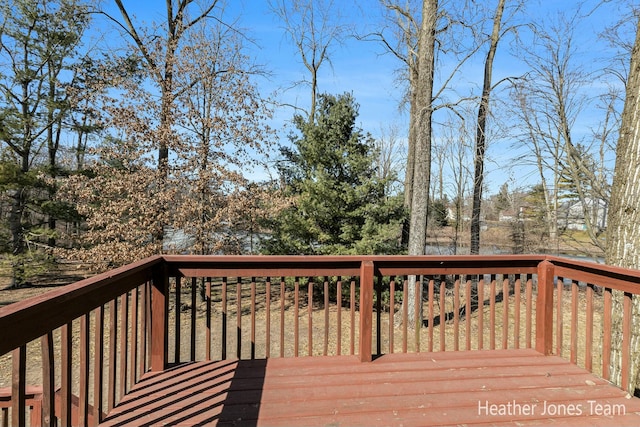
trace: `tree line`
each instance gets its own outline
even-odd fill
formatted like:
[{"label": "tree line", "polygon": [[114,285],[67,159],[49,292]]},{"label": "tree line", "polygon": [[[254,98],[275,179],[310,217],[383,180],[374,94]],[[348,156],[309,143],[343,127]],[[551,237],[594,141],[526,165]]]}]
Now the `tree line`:
[{"label": "tree line", "polygon": [[[593,220],[592,200],[610,201],[613,153],[618,132],[629,48],[630,16],[620,16],[615,26],[600,29],[615,53],[597,76],[580,61],[573,41],[580,22],[599,12],[597,4],[582,3],[559,14],[550,24],[528,20],[525,2],[501,0],[492,5],[460,0],[443,5],[435,1],[398,2],[385,0],[376,3],[377,25],[353,29],[340,4],[333,1],[269,1],[269,5],[308,73],[309,108],[292,113],[293,133],[283,139],[269,121],[279,101],[262,94],[258,82],[270,72],[249,56],[250,34],[224,13],[222,2],[173,1],[166,5],[166,19],[151,24],[135,18],[122,0],[97,5],[79,0],[38,1],[6,0],[2,2],[2,127],[1,166],[3,252],[17,286],[35,272],[28,269],[57,255],[92,261],[98,270],[162,251],[213,253],[265,252],[274,253],[423,253],[428,219],[444,223],[451,210],[456,233],[469,216],[471,254],[479,252],[481,211],[485,213],[487,148],[510,140],[516,163],[532,165],[540,183],[527,191],[514,180],[501,188],[503,202],[529,191],[544,238],[558,239],[558,208],[565,199],[580,202],[590,238],[603,249],[602,228]],[[365,130],[355,128],[359,106],[352,94],[321,93],[317,78],[331,62],[332,50],[353,35],[363,43],[372,42],[398,59],[399,88],[410,117],[406,133],[388,125],[389,133],[375,139]],[[525,72],[493,79],[494,60],[503,51],[520,55]],[[603,111],[587,136],[575,129],[579,113],[595,105]],[[481,91],[456,89],[471,62],[485,69],[476,78]],[[596,77],[609,85],[596,97],[585,94],[585,83]],[[253,183],[249,169],[267,164],[271,178]],[[104,43],[92,28],[97,22],[117,39],[115,46]]]}]

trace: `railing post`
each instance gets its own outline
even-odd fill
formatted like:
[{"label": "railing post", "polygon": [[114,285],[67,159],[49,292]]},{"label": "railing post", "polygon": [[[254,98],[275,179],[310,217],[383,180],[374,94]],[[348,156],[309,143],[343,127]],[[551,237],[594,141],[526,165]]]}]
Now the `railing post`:
[{"label": "railing post", "polygon": [[537,277],[538,281],[538,290],[536,302],[536,350],[544,355],[548,355],[552,354],[553,337],[553,304],[554,282],[554,265],[546,259],[538,265]]},{"label": "railing post", "polygon": [[169,281],[166,263],[163,262],[153,268],[151,296],[151,360],[151,371],[161,371],[165,369],[168,356],[168,338],[167,333],[168,323],[167,314]]},{"label": "railing post", "polygon": [[360,272],[360,303],[359,307],[360,315],[359,343],[360,359],[361,362],[372,362],[372,321],[374,265],[373,261],[362,261]]}]

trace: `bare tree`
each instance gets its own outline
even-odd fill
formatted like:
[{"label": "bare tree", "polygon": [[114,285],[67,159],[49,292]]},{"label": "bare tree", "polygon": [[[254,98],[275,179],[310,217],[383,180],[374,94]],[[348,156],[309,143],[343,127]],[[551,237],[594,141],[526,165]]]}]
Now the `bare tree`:
[{"label": "bare tree", "polygon": [[602,247],[600,238],[601,223],[595,220],[592,207],[608,201],[609,186],[607,182],[606,155],[610,146],[611,132],[616,123],[614,105],[617,98],[610,92],[602,98],[606,102],[604,119],[593,133],[591,141],[588,137],[576,138],[574,128],[579,116],[592,101],[582,88],[597,77],[578,64],[574,32],[578,22],[584,17],[579,8],[573,15],[555,20],[549,19],[552,23],[548,29],[536,28],[534,44],[525,49],[525,61],[531,70],[527,77],[514,86],[514,100],[518,110],[517,114],[525,129],[521,139],[529,148],[532,161],[536,164],[545,198],[545,216],[549,241],[554,244],[559,237],[558,222],[560,203],[563,197],[578,201],[581,208],[587,231],[594,245]]},{"label": "bare tree", "polygon": [[[134,44],[124,56],[115,51],[102,71],[104,77],[95,84],[110,84],[107,91],[97,87],[100,98],[96,103],[102,107],[99,119],[104,125],[105,139],[91,151],[87,165],[91,173],[68,177],[59,196],[75,206],[86,219],[86,230],[76,242],[80,249],[71,255],[94,262],[97,269],[121,264],[159,252],[241,253],[245,245],[233,230],[250,206],[248,175],[255,156],[262,156],[271,134],[266,123],[270,115],[266,101],[261,98],[253,79],[258,70],[243,52],[244,35],[219,19],[211,21],[203,14],[199,20],[189,19],[185,2],[179,11],[168,8],[175,18],[175,35],[180,34],[180,46],[171,57],[168,71],[148,64],[165,64],[167,47],[161,38],[144,46],[148,61],[139,53],[140,47]],[[164,165],[155,162],[160,145],[172,152]],[[171,82],[156,81],[169,73]],[[169,40],[178,41],[174,36],[168,35]]]},{"label": "bare tree", "polygon": [[[154,138],[157,150],[157,162],[158,184],[161,187],[165,186],[169,175],[169,154],[173,141],[177,140],[174,133],[175,113],[175,101],[185,87],[176,87],[175,81],[177,58],[182,48],[186,36],[190,30],[203,21],[214,18],[212,13],[218,4],[218,0],[208,0],[204,2],[197,2],[190,0],[166,1],[166,20],[163,27],[152,28],[135,23],[122,0],[114,0],[121,15],[120,20],[103,11],[102,13],[119,26],[136,51],[150,78],[160,93],[160,101],[158,123]],[[163,239],[164,228],[167,224],[162,220],[163,216],[158,214],[158,220],[153,235],[160,246]],[[160,202],[159,210],[166,208]]]},{"label": "bare tree", "polygon": [[523,132],[519,137],[520,143],[527,147],[527,153],[516,161],[533,164],[540,180],[544,200],[541,208],[544,212],[543,218],[549,241],[553,243],[557,240],[558,226],[557,216],[559,203],[560,160],[563,156],[563,148],[554,137],[558,134],[550,129],[551,124],[547,123],[543,117],[539,117],[535,112],[544,111],[538,102],[541,100],[536,97],[536,89],[524,84],[516,84],[513,89],[512,96],[516,116],[523,126]]},{"label": "bare tree", "polygon": [[[264,119],[271,115],[266,103],[262,101],[252,78],[262,74],[262,70],[251,63],[250,58],[242,52],[242,38],[235,32],[222,24],[206,26],[202,25],[188,37],[188,47],[180,58],[176,83],[181,87],[186,87],[177,100],[181,114],[176,119],[176,123],[183,131],[181,135],[184,143],[177,151],[178,166],[174,172],[176,184],[182,188],[180,203],[177,204],[172,222],[189,231],[194,241],[190,251],[201,254],[222,253],[243,253],[244,243],[235,227],[245,215],[245,210],[255,214],[265,187],[250,184],[246,173],[256,164],[256,158],[267,154],[271,132]],[[250,227],[254,227],[254,217],[249,217]],[[272,195],[272,206],[277,204]]]},{"label": "bare tree", "polygon": [[318,77],[320,68],[326,63],[331,65],[331,49],[334,44],[340,44],[347,28],[341,21],[339,3],[332,0],[270,0],[271,9],[281,20],[285,30],[295,45],[305,67],[310,72],[310,108],[308,114],[308,121],[312,123],[315,119],[316,100],[318,93]]},{"label": "bare tree", "polygon": [[466,121],[454,114],[451,119],[449,130],[445,135],[446,144],[445,155],[451,172],[450,187],[452,187],[452,199],[454,206],[455,223],[453,225],[454,229],[454,233],[451,244],[451,252],[457,255],[460,236],[464,220],[464,205],[467,197],[470,184],[471,171],[468,165],[471,164],[472,152],[472,147],[469,143],[472,133],[467,123],[473,123],[473,120]]},{"label": "bare tree", "polygon": [[[423,255],[426,242],[426,229],[428,213],[429,193],[431,169],[431,150],[434,76],[435,52],[436,33],[438,18],[438,0],[423,0],[422,11],[422,21],[419,34],[417,61],[418,65],[418,74],[415,89],[415,117],[411,124],[414,128],[416,139],[413,156],[414,162],[412,199],[410,214],[410,229],[408,247],[408,254],[413,255]],[[415,328],[422,327],[421,303],[418,309],[410,310],[408,324]],[[415,276],[409,282],[409,291],[406,303],[408,304],[422,298],[421,293],[416,293]]]},{"label": "bare tree", "polygon": [[[384,28],[390,28],[388,35],[384,30],[373,33],[363,39],[372,39],[380,42],[384,45],[386,50],[394,56],[403,64],[399,74],[399,82],[402,86],[408,83],[404,101],[409,107],[409,125],[407,147],[406,165],[404,179],[404,205],[406,210],[410,211],[413,195],[415,160],[416,128],[413,123],[416,117],[416,87],[418,80],[418,64],[417,60],[418,48],[418,36],[421,24],[418,18],[420,7],[418,1],[409,1],[402,5],[394,0],[380,0],[385,12],[384,20],[385,20]],[[402,242],[403,246],[408,245],[409,233],[409,220],[403,224]]]},{"label": "bare tree", "polygon": [[[436,0],[422,0],[421,14],[417,12],[418,6],[412,2],[401,3],[396,1],[386,0],[381,3],[388,13],[386,20],[392,30],[375,32],[364,38],[381,42],[385,49],[402,61],[403,68],[400,74],[408,82],[407,101],[410,107],[407,160],[405,179],[405,205],[409,211],[409,227],[402,230],[407,242],[409,254],[424,254],[431,175],[431,161],[432,117],[435,111],[442,109],[453,109],[474,97],[462,97],[452,92],[453,100],[447,98],[451,82],[459,73],[463,66],[481,48],[477,37],[472,33],[476,17],[470,22],[458,15],[465,11],[445,11]],[[447,55],[457,58],[451,67],[442,68],[438,87],[434,88],[435,66],[438,61],[438,54]],[[412,290],[407,301],[412,308],[415,295]],[[412,314],[410,324],[420,324],[420,318],[416,322]],[[410,290],[415,287],[410,283]]]},{"label": "bare tree", "polygon": [[482,195],[484,176],[484,169],[486,145],[486,124],[489,113],[489,103],[492,84],[493,64],[498,44],[502,35],[502,19],[506,0],[499,0],[494,15],[492,32],[490,38],[489,47],[485,61],[484,66],[483,89],[478,108],[477,127],[475,143],[475,152],[474,163],[475,167],[473,191],[473,201],[470,236],[471,237],[470,248],[470,254],[479,254],[480,242],[480,219]]},{"label": "bare tree", "polygon": [[397,177],[401,175],[406,165],[406,147],[401,138],[399,125],[395,124],[391,124],[385,128],[381,128],[380,135],[374,142],[378,154],[377,163],[375,167],[377,175],[381,180],[387,182],[385,194],[389,195],[398,193],[401,189],[398,184]]}]

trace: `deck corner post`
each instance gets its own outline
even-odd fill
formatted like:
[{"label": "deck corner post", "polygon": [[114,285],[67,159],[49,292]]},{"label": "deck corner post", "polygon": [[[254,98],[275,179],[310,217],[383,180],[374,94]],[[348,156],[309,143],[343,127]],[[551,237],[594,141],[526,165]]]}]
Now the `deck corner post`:
[{"label": "deck corner post", "polygon": [[537,267],[538,290],[536,302],[536,350],[545,355],[550,355],[553,351],[553,308],[554,286],[554,266],[549,260],[543,260]]},{"label": "deck corner post", "polygon": [[365,260],[361,262],[360,275],[360,300],[359,309],[360,313],[359,332],[359,350],[361,362],[372,362],[372,327],[373,305],[373,292],[374,270],[374,263],[370,260]]},{"label": "deck corner post", "polygon": [[168,356],[168,333],[167,335],[168,324],[167,311],[168,301],[169,279],[166,263],[164,261],[153,268],[151,298],[151,336],[150,340],[151,354],[151,371],[163,371],[166,367]]}]

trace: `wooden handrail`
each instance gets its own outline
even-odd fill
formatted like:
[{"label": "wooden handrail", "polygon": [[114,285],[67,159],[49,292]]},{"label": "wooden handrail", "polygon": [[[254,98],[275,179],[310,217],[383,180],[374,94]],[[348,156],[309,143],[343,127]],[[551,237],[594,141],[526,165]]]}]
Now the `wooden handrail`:
[{"label": "wooden handrail", "polygon": [[4,307],[0,308],[0,330],[2,334],[0,341],[0,355],[4,354],[49,332],[75,319],[118,296],[151,279],[152,267],[163,263],[162,257],[155,256],[95,276]]}]

